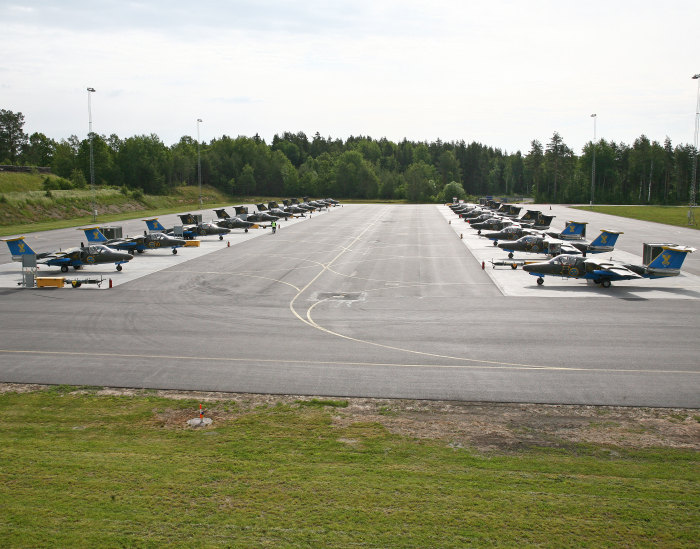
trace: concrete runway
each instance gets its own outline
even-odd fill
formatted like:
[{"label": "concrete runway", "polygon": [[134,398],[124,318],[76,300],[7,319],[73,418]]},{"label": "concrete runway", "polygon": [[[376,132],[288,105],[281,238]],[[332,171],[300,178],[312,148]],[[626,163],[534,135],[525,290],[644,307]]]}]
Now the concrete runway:
[{"label": "concrete runway", "polygon": [[[617,283],[605,292],[575,280],[556,291],[553,283],[537,289],[534,278],[519,271],[481,269],[480,240],[462,239],[441,205],[349,205],[283,225],[275,236],[268,230],[252,231],[227,246],[217,241],[201,256],[160,252],[159,269],[124,282],[110,290],[25,290],[0,287],[0,381],[291,394],[474,401],[700,407],[700,377],[697,276],[678,277],[673,288],[663,290],[669,280],[656,281],[656,289],[640,290],[634,281]],[[649,231],[654,241],[667,240],[664,226],[581,212],[555,206],[559,229],[570,218],[589,222],[589,239],[602,228],[624,230],[618,244],[623,252],[641,254],[641,245]],[[682,230],[675,242],[700,248],[696,230],[686,236]],[[138,256],[118,275],[146,268],[145,257]],[[54,232],[33,236],[44,245],[36,251],[50,250]],[[646,225],[663,228],[656,237]]]}]

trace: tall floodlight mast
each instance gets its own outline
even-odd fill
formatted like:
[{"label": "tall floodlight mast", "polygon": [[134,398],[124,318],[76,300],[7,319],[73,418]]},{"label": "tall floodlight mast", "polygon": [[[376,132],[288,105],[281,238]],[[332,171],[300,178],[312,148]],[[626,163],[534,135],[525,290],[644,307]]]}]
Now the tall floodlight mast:
[{"label": "tall floodlight mast", "polygon": [[595,179],[595,165],[596,143],[596,123],[597,115],[595,114],[590,115],[594,120],[594,129],[593,152],[592,176],[591,189],[591,196],[590,203],[591,209],[593,209],[594,201]]},{"label": "tall floodlight mast", "polygon": [[697,160],[698,152],[698,136],[700,125],[700,74],[696,74],[691,78],[698,80],[698,90],[695,121],[694,140],[694,155],[692,175],[692,180],[690,202],[691,207],[695,207],[696,205]]},{"label": "tall floodlight mast", "polygon": [[90,163],[90,174],[92,197],[91,207],[93,216],[93,222],[96,222],[96,202],[94,178],[94,168],[93,145],[93,133],[91,109],[91,94],[96,91],[93,87],[87,87],[88,97],[89,125],[89,141]]},{"label": "tall floodlight mast", "polygon": [[202,201],[201,177],[201,172],[200,149],[200,134],[199,125],[202,121],[201,119],[197,119],[197,133],[198,137],[197,141],[198,159],[198,174],[199,196],[199,203],[201,208],[203,202]]}]

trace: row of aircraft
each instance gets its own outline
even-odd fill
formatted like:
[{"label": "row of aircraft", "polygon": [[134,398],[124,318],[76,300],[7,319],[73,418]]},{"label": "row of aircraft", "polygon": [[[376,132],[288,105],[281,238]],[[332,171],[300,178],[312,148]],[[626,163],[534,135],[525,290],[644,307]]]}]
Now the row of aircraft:
[{"label": "row of aircraft", "polygon": [[177,249],[186,245],[186,240],[207,236],[218,236],[220,240],[234,229],[243,229],[246,233],[251,228],[267,227],[263,222],[272,222],[293,217],[304,217],[314,211],[339,205],[338,201],[331,199],[310,201],[305,197],[303,203],[294,198],[283,201],[285,208],[281,208],[274,202],[256,205],[258,212],[249,215],[247,206],[235,206],[236,215],[232,217],[223,209],[215,210],[218,219],[210,223],[200,222],[191,214],[179,214],[182,223],[180,227],[165,228],[156,218],[144,219],[149,231],[144,231],[143,236],[107,239],[98,227],[81,228],[89,242],[87,246],[82,244],[78,247],[49,252],[37,253],[24,240],[24,236],[4,240],[7,244],[13,260],[20,261],[22,255],[36,254],[37,264],[60,268],[65,274],[72,267],[77,270],[85,266],[104,264],[115,264],[117,272],[122,270],[122,265],[132,260],[135,254],[139,254],[149,250],[171,249],[173,254],[177,254]]},{"label": "row of aircraft", "polygon": [[[554,216],[544,216],[540,211],[528,210],[522,217],[518,218],[521,207],[489,201],[483,206],[455,203],[449,207],[474,228],[480,236],[493,241],[494,245],[508,252],[509,260],[517,253],[538,254],[550,257],[548,261],[523,264],[523,270],[537,277],[537,285],[543,285],[546,276],[589,280],[607,289],[613,281],[647,278],[653,279],[677,276],[688,253],[695,252],[694,248],[671,244],[644,244],[644,263],[640,265],[588,259],[586,255],[612,252],[621,231],[601,230],[601,234],[591,242],[585,241],[586,222],[568,221],[564,230],[558,233],[548,229]],[[496,232],[481,233],[485,229],[491,229]]]}]

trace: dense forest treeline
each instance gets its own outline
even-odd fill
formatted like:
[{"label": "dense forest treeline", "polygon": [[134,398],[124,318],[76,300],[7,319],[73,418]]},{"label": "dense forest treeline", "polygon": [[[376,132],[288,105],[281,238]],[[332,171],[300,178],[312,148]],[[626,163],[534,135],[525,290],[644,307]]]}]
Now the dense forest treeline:
[{"label": "dense forest treeline", "polygon": [[[301,196],[372,199],[406,199],[413,202],[450,200],[453,196],[528,195],[541,202],[586,203],[590,200],[593,156],[595,147],[595,202],[627,204],[685,204],[689,203],[694,149],[692,145],[673,145],[668,137],[662,144],[642,135],[630,145],[602,140],[587,143],[578,156],[556,131],[545,144],[535,139],[526,153],[511,153],[475,142],[417,142],[405,140],[398,143],[366,136],[349,137],[346,141],[316,134],[310,138],[303,133],[283,132],[268,144],[258,136],[221,137],[199,145],[202,181],[232,195]],[[198,184],[198,143],[189,136],[182,137],[178,143],[167,147],[156,134],[123,138],[94,134],[93,141],[95,183],[137,189],[150,194],[167,194],[172,187]],[[38,132],[28,136],[23,131],[24,115],[0,109],[0,163],[51,167],[53,172],[80,187],[90,180],[89,140],[74,136],[57,141]]]}]

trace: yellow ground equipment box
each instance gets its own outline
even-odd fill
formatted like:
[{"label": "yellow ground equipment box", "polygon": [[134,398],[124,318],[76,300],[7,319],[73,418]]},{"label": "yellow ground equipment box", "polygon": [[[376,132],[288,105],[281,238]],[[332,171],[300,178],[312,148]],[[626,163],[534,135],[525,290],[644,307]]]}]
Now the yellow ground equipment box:
[{"label": "yellow ground equipment box", "polygon": [[200,245],[200,241],[198,240],[189,240],[185,242],[185,247],[199,247]]},{"label": "yellow ground equipment box", "polygon": [[45,287],[51,287],[64,288],[65,277],[36,277],[36,285],[38,288]]}]

